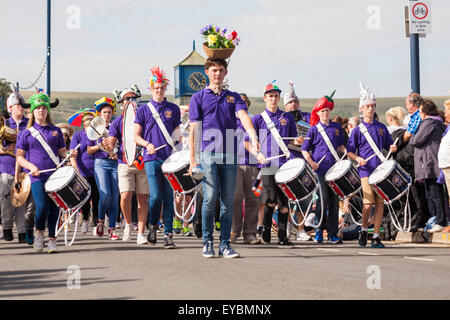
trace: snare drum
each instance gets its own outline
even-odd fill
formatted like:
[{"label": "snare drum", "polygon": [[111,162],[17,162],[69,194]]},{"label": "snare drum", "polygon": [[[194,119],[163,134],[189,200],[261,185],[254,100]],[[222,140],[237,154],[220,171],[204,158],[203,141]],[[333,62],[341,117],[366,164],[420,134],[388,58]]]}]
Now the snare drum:
[{"label": "snare drum", "polygon": [[45,190],[51,199],[61,208],[66,211],[70,209],[75,210],[81,207],[90,198],[91,188],[89,184],[76,169],[70,166],[66,166],[56,170],[49,178],[45,184]]},{"label": "snare drum", "polygon": [[279,168],[275,175],[275,181],[291,201],[298,201],[303,200],[310,196],[315,191],[316,191],[319,185],[319,181],[317,175],[303,158],[295,158],[290,160],[289,160]]},{"label": "snare drum", "polygon": [[385,202],[389,204],[398,199],[406,193],[412,183],[412,177],[394,160],[387,160],[378,166],[369,177],[368,181],[373,190],[385,200]]},{"label": "snare drum", "polygon": [[351,160],[346,159],[337,162],[326,172],[325,177],[326,182],[339,198],[341,200],[342,200],[355,194],[361,190],[361,182],[358,173],[356,169],[353,165]]},{"label": "snare drum", "polygon": [[201,180],[194,179],[192,175],[185,175],[189,173],[190,157],[189,150],[182,150],[172,154],[170,157],[165,160],[161,167],[162,172],[169,182],[173,190],[181,194],[185,194],[189,193],[193,191],[201,186]]}]

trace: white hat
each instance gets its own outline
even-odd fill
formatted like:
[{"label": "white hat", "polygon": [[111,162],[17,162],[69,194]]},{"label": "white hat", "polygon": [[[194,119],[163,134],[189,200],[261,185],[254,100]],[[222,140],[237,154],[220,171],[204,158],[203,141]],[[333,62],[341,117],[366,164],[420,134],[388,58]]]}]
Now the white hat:
[{"label": "white hat", "polygon": [[132,93],[136,94],[136,91],[134,89],[130,88],[127,88],[123,90],[120,93],[120,100],[122,100],[127,93]]},{"label": "white hat", "polygon": [[284,104],[285,106],[292,101],[299,101],[299,99],[295,93],[295,91],[293,85],[293,81],[291,80],[289,80],[289,87],[287,92],[284,97]]},{"label": "white hat", "polygon": [[11,113],[12,109],[12,106],[16,105],[20,103],[20,101],[24,101],[24,99],[20,94],[16,88],[11,84],[10,83],[10,87],[12,91],[12,92],[7,99],[7,109],[8,113]]},{"label": "white hat", "polygon": [[369,89],[365,87],[363,83],[360,83],[360,87],[361,89],[360,94],[360,98],[359,107],[361,107],[367,104],[372,103],[376,103],[375,95],[374,94],[369,92]]}]

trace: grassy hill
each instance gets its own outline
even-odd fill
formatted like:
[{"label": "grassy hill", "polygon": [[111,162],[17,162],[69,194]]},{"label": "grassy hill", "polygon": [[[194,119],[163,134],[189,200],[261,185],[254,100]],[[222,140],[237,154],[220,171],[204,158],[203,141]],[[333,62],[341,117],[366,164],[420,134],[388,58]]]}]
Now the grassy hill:
[{"label": "grassy hill", "polygon": [[[97,93],[75,92],[52,92],[52,101],[57,97],[60,101],[59,106],[52,110],[52,118],[55,123],[60,122],[66,122],[69,117],[79,109],[87,107],[92,107],[95,101],[104,96],[113,98],[111,93]],[[358,108],[359,98],[347,98],[341,99],[335,98],[335,108],[332,112],[332,116],[338,115],[342,117],[349,117],[358,115]],[[379,97],[377,100],[377,113],[383,122],[385,121],[385,112],[390,108],[394,106],[405,106],[405,97]],[[262,112],[265,107],[264,101],[260,98],[254,97],[250,97],[251,104],[250,111],[253,115]],[[305,99],[300,100],[301,107],[302,111],[311,111],[313,106],[317,99]],[[450,96],[440,96],[438,97],[431,97],[439,108],[443,110],[443,102],[450,97]],[[26,100],[35,92],[29,91],[20,92]],[[143,95],[142,99],[148,100],[152,97],[149,95]],[[173,95],[168,95],[167,99],[172,102],[174,101]],[[279,103],[281,107],[283,102]]]}]

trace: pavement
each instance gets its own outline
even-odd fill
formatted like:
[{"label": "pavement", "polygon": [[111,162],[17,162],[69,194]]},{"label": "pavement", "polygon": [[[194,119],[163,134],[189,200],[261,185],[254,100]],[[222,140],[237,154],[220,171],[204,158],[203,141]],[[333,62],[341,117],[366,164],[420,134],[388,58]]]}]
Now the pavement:
[{"label": "pavement", "polygon": [[[158,233],[157,245],[137,245],[135,232],[132,241],[112,241],[105,238],[94,238],[89,230],[89,234],[78,233],[73,246],[65,247],[63,237],[58,238],[58,253],[54,254],[36,252],[30,245],[0,240],[0,299],[41,300],[64,299],[86,299],[215,300],[229,299],[234,300],[313,300],[336,299],[340,300],[421,299],[432,300],[450,298],[450,245],[434,243],[415,243],[385,242],[386,249],[360,248],[355,240],[336,245],[294,241],[296,247],[289,249],[277,248],[275,234],[270,245],[246,245],[239,242],[232,246],[241,254],[241,258],[233,259],[216,258],[206,259],[201,256],[201,239],[179,235],[173,236],[177,249],[169,250],[162,248],[162,234]],[[218,235],[215,231],[215,250],[218,255]]]}]

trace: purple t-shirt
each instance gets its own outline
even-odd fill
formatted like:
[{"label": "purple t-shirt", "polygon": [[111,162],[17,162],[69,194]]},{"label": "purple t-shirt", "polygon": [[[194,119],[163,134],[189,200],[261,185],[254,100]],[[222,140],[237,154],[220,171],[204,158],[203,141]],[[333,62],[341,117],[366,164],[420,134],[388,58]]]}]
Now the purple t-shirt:
[{"label": "purple t-shirt", "polygon": [[[110,157],[108,153],[104,151],[100,150],[97,150],[93,155],[95,159],[110,159]],[[90,140],[88,139],[87,145],[90,146],[95,146],[103,141],[103,138],[99,138],[101,139],[94,140]],[[110,122],[110,125],[105,128],[109,131],[111,124]]]},{"label": "purple t-shirt", "polygon": [[[15,175],[15,164],[16,160],[15,157],[8,155],[4,154],[6,155],[0,155],[0,173],[7,173],[11,175]],[[19,134],[24,130],[26,129],[29,118],[23,117],[19,124]],[[17,129],[17,125],[15,121],[11,118],[10,118],[6,120],[5,125],[15,130]],[[4,141],[3,146],[4,148],[8,147],[11,143],[6,141]],[[17,137],[16,142],[18,138],[19,137]]]},{"label": "purple t-shirt", "polygon": [[[32,163],[40,170],[51,169],[56,167],[56,165],[50,157],[47,152],[38,140],[32,136],[30,130],[24,130],[19,137],[16,146],[16,152],[18,148],[26,151],[25,159]],[[58,150],[66,147],[61,129],[53,125],[42,126],[35,122],[33,126],[40,133],[53,152],[58,157],[60,161],[62,160],[58,155]],[[42,173],[37,177],[30,175],[31,183],[39,181],[46,182],[53,172]],[[24,171],[29,172],[26,169]]]},{"label": "purple t-shirt", "polygon": [[[262,152],[266,158],[279,155],[283,153],[267,127],[267,126],[261,114],[258,114],[253,117],[252,122],[257,134],[260,145],[260,152]],[[266,109],[265,110],[274,124],[281,137],[297,137],[297,128],[293,116],[289,113],[279,109],[274,113]],[[273,166],[280,167],[289,160],[285,157],[281,157],[275,159],[264,165],[258,163],[258,168]],[[295,158],[295,156],[290,148],[290,159]],[[287,146],[289,140],[283,140]]]},{"label": "purple t-shirt", "polygon": [[[364,136],[361,132],[359,126],[357,126],[352,131],[347,143],[347,152],[352,152],[365,159],[374,154],[375,153]],[[383,149],[388,150],[393,143],[392,138],[386,126],[378,121],[375,121],[371,124],[362,121],[380,151]],[[378,166],[381,162],[378,156],[374,156],[368,161],[366,165],[358,168],[360,178],[368,177]]]},{"label": "purple t-shirt", "polygon": [[[140,105],[136,113],[135,122],[142,127],[141,137],[148,142],[153,144],[156,148],[162,145],[167,144],[164,148],[159,149],[156,153],[151,155],[147,153],[146,149],[144,149],[144,162],[156,160],[164,161],[172,154],[172,148],[165,138],[162,132],[152,114],[148,105]],[[172,135],[173,131],[181,124],[181,116],[179,107],[175,104],[171,103],[164,99],[163,103],[158,103],[153,100],[150,101],[158,113],[168,133]]]},{"label": "purple t-shirt", "polygon": [[74,149],[80,143],[80,147],[77,149],[78,153],[76,160],[79,170],[82,176],[87,177],[94,177],[94,167],[95,159],[94,155],[87,154],[87,147],[89,141],[85,129],[74,134],[71,140],[70,149]]},{"label": "purple t-shirt", "polygon": [[121,115],[114,120],[113,120],[110,126],[109,131],[109,136],[117,138],[118,146],[118,153],[117,151],[118,159],[118,163],[121,164],[126,164],[123,160],[123,151],[122,136],[122,132],[123,116]]},{"label": "purple t-shirt", "polygon": [[257,165],[257,161],[254,155],[252,154],[245,148],[244,143],[250,141],[249,135],[248,134],[245,130],[239,118],[237,118],[236,128],[237,144],[237,164],[240,165],[251,166],[255,166]]},{"label": "purple t-shirt", "polygon": [[[316,172],[320,176],[325,176],[326,172],[336,163],[336,160],[329,149],[324,139],[320,133],[316,125],[309,129],[307,136],[311,139],[306,139],[302,145],[302,150],[307,151],[312,153],[311,156],[314,161],[317,162],[325,155],[326,155]],[[330,121],[329,125],[321,124],[330,140],[335,150],[340,146],[344,145],[343,132],[342,128],[338,123]]]},{"label": "purple t-shirt", "polygon": [[235,136],[236,124],[236,113],[241,110],[247,110],[247,106],[239,94],[228,90],[223,90],[218,96],[210,88],[206,88],[193,94],[190,102],[189,111],[189,120],[192,122],[202,121],[202,151],[219,153],[236,153],[236,140]]}]

